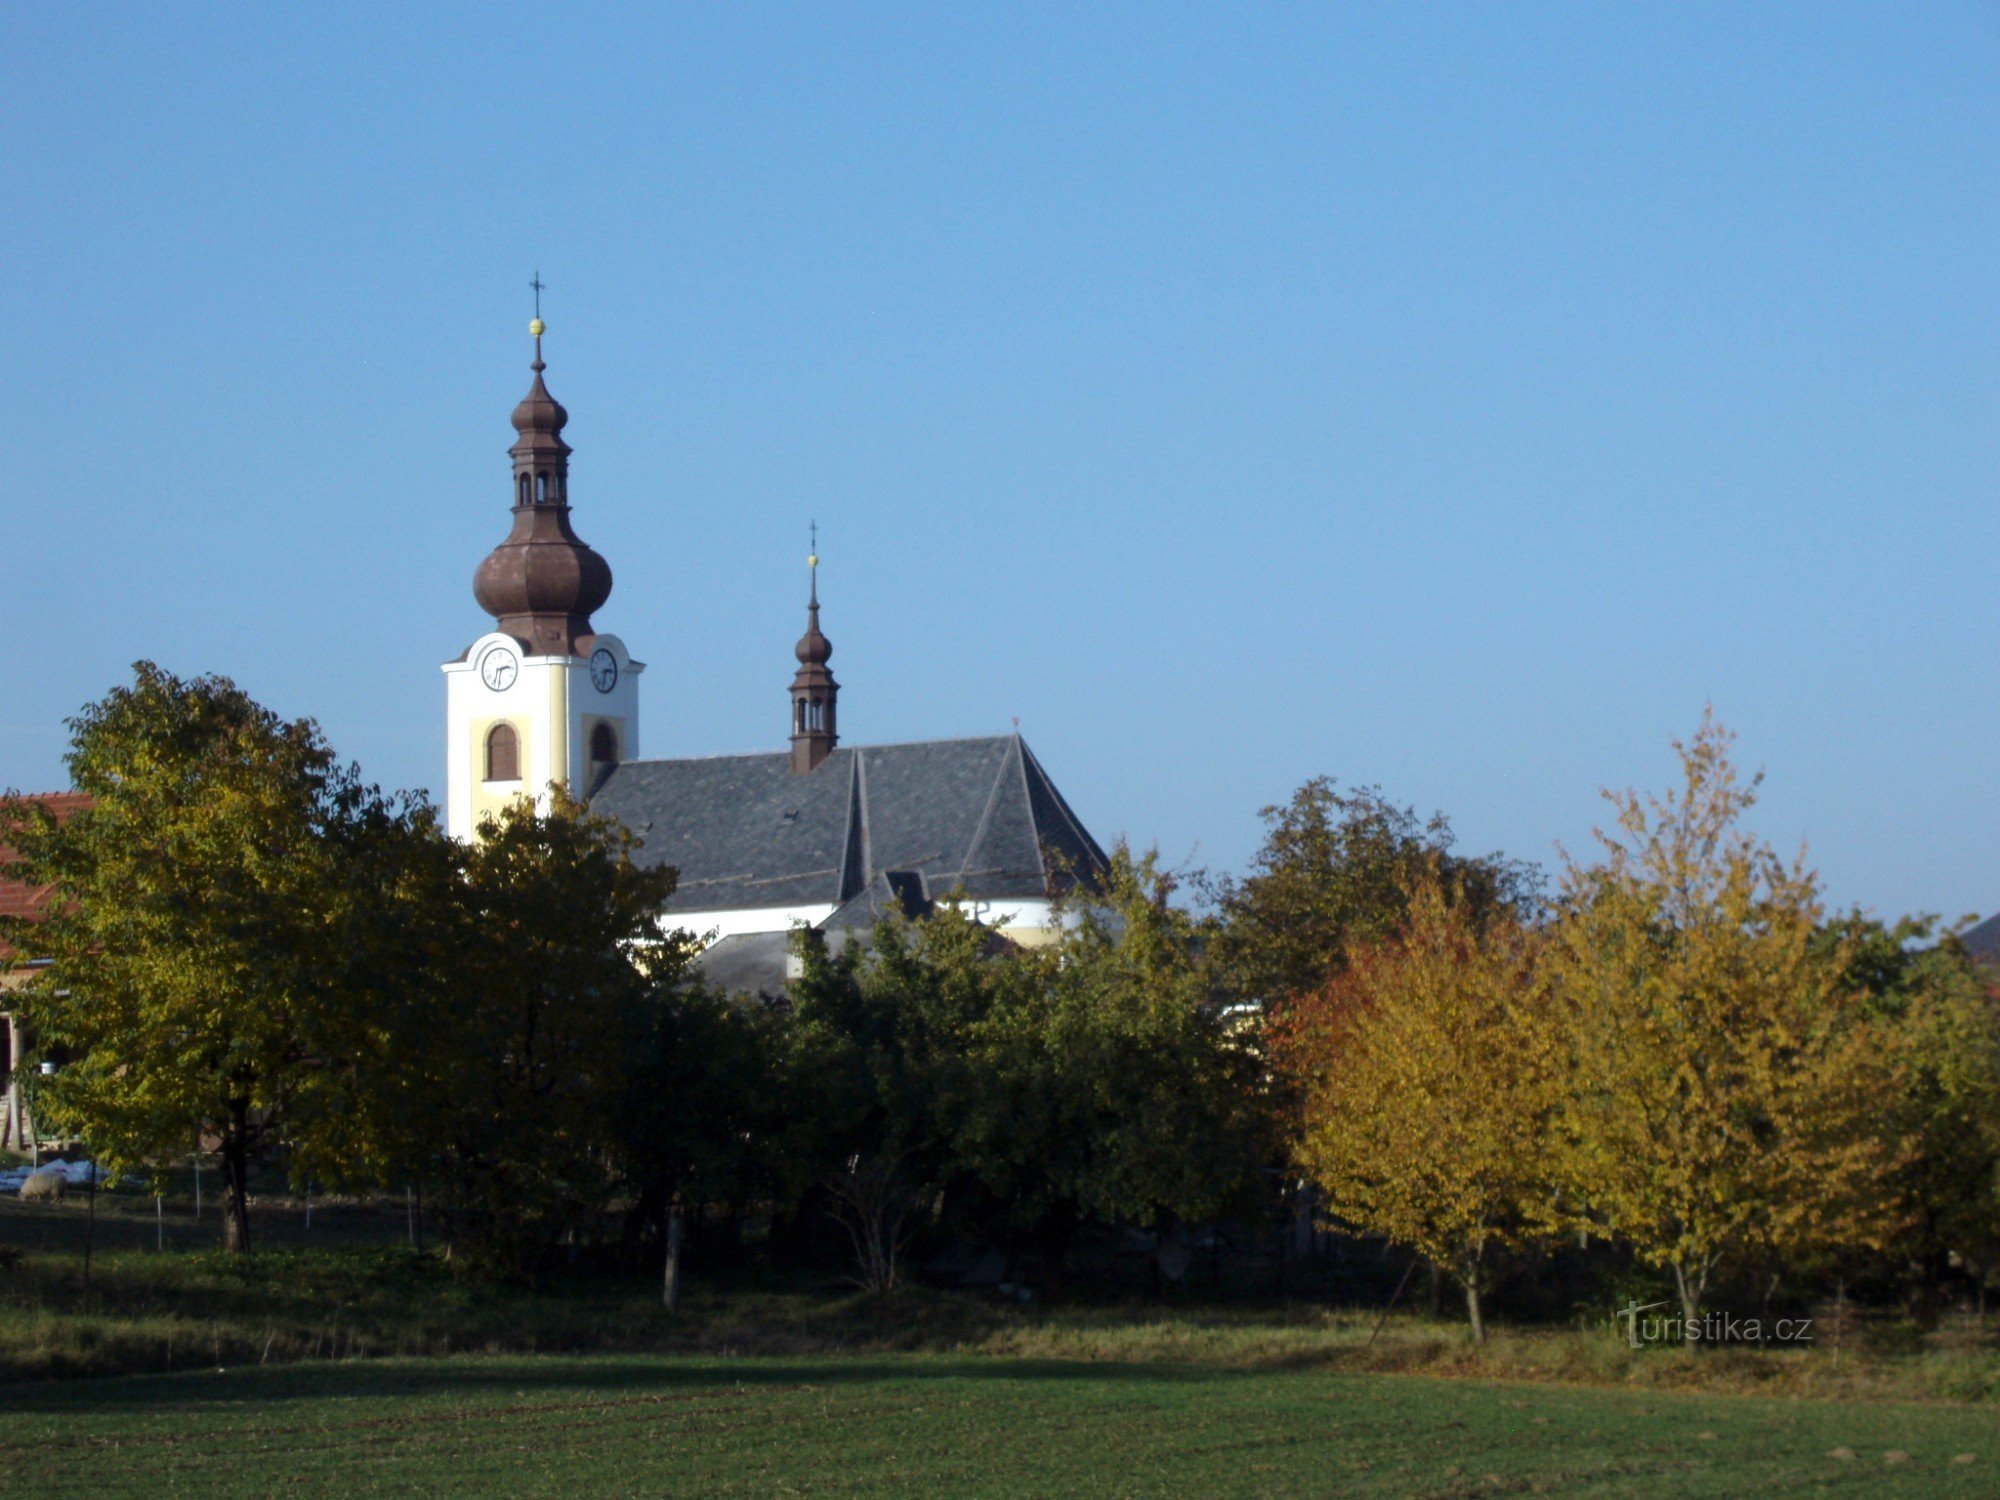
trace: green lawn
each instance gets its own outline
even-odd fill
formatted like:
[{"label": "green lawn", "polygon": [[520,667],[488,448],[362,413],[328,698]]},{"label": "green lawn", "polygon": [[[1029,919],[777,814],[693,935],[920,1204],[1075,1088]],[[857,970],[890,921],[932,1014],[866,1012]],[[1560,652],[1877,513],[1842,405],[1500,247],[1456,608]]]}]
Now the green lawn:
[{"label": "green lawn", "polygon": [[335,1494],[622,1495],[1487,1495],[1991,1495],[2000,1491],[2000,1420],[1990,1408],[1823,1402],[1306,1371],[1235,1372],[1171,1365],[923,1355],[807,1358],[600,1355],[346,1362],[0,1387],[0,1493],[48,1496]]}]

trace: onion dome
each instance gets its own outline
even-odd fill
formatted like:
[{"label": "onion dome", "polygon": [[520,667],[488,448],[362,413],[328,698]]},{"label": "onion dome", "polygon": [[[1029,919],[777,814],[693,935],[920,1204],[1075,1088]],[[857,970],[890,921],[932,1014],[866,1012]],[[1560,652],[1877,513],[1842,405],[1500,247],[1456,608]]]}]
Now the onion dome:
[{"label": "onion dome", "polygon": [[808,559],[810,579],[807,631],[794,650],[800,665],[789,690],[791,701],[791,769],[796,774],[806,774],[822,764],[838,743],[836,720],[838,685],[826,664],[832,655],[832,643],[820,630],[816,583],[818,560],[816,550]]},{"label": "onion dome", "polygon": [[480,564],[474,579],[475,597],[503,631],[517,637],[531,655],[587,654],[593,631],[590,615],[607,601],[612,589],[612,572],[603,558],[579,539],[571,526],[567,492],[568,446],[560,436],[569,416],[544,385],[541,337],[545,327],[539,317],[529,326],[536,343],[532,385],[510,419],[519,436],[510,450],[514,473],[513,523],[508,537]]},{"label": "onion dome", "polygon": [[830,659],[833,648],[830,639],[822,633],[819,622],[819,606],[816,595],[816,578],[817,556],[808,559],[812,575],[808,611],[808,623],[806,632],[795,645],[795,657],[804,666],[823,667]]}]

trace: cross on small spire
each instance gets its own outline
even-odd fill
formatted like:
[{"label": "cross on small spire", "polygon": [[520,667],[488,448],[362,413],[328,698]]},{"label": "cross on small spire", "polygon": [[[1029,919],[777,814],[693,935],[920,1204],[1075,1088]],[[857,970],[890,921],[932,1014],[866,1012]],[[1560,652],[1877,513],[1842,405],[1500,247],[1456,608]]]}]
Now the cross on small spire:
[{"label": "cross on small spire", "polygon": [[809,522],[809,588],[806,631],[794,650],[800,667],[789,690],[792,702],[791,767],[794,774],[807,774],[819,766],[838,744],[835,721],[838,686],[826,665],[834,648],[820,629],[817,591],[818,531],[816,518]]},{"label": "cross on small spire", "polygon": [[534,317],[539,320],[541,316],[540,297],[542,291],[546,289],[546,284],[541,281],[538,269],[535,269],[529,285],[534,294]]}]

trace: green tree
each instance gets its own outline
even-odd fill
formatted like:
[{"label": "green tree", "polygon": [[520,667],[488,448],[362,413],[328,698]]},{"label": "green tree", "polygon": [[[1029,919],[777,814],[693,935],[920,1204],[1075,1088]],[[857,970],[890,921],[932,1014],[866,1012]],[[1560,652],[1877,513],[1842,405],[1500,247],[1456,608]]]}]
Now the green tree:
[{"label": "green tree", "polygon": [[650,1002],[636,1009],[623,1095],[614,1108],[617,1162],[630,1200],[626,1218],[629,1240],[644,1226],[656,1228],[668,1257],[668,1285],[678,1287],[679,1224],[690,1209],[720,1202],[739,1214],[753,1198],[783,1206],[795,1199],[798,1188],[783,1146],[800,1101],[783,1074],[788,1015],[760,1001],[738,1003],[690,979],[678,983],[656,974]]},{"label": "green tree", "polygon": [[960,1228],[1004,1245],[1013,1256],[1036,1249],[1057,1280],[1069,1237],[1086,1218],[1139,1220],[1208,1217],[1248,1203],[1267,1141],[1256,1101],[1261,1066],[1249,1037],[1232,1032],[1203,966],[1200,924],[1170,901],[1175,886],[1151,855],[1137,860],[1121,847],[1100,890],[1068,904],[1060,938],[1049,947],[1016,947],[947,903],[920,922],[893,918],[875,928],[870,942],[829,953],[818,934],[805,934],[788,1080],[797,1118],[817,1121],[806,1155],[824,1163],[822,1180],[853,1240],[864,1285],[888,1286],[920,1205],[935,1205]]},{"label": "green tree", "polygon": [[443,1212],[455,1250],[480,1267],[515,1277],[535,1274],[558,1244],[608,1205],[615,1185],[620,1106],[632,1097],[632,1072],[649,1010],[679,981],[692,946],[666,929],[658,913],[673,889],[673,871],[642,868],[630,859],[631,835],[552,788],[547,813],[520,798],[480,824],[477,841],[465,850],[457,900],[435,951],[447,970],[437,975],[421,1033],[409,1033],[413,1072],[400,1090],[422,1122],[444,1193]]},{"label": "green tree", "polygon": [[1253,1035],[1218,1004],[1204,952],[1205,927],[1172,901],[1177,885],[1152,852],[1137,857],[1120,844],[1099,887],[1064,904],[1057,943],[1016,955],[1016,980],[996,990],[994,1005],[968,1028],[951,1112],[954,1151],[1013,1230],[1037,1240],[1058,1280],[1066,1239],[1083,1218],[1126,1219],[1162,1226],[1172,1219],[1210,1219],[1251,1205],[1270,1141],[1258,1095],[1262,1066]]},{"label": "green tree", "polygon": [[1339,1218],[1418,1251],[1460,1281],[1475,1342],[1485,1340],[1482,1297],[1489,1286],[1496,1253],[1533,1237],[1549,1223],[1557,1185],[1547,1157],[1560,1077],[1543,1047],[1543,988],[1531,934],[1504,913],[1480,923],[1468,902],[1452,899],[1433,870],[1412,881],[1404,925],[1389,939],[1353,948],[1346,968],[1315,992],[1287,1003],[1272,1020],[1273,1055],[1300,1098],[1297,1157]]},{"label": "green tree", "polygon": [[1919,1296],[1932,1299],[1955,1263],[1973,1277],[1983,1301],[1988,1280],[2000,1266],[2000,997],[1954,937],[1939,939],[1936,919],[1918,916],[1889,925],[1853,914],[1829,925],[1821,939],[1829,952],[1845,960],[1845,983],[1866,997],[1867,1010],[1894,1036],[1903,1068],[1891,1128],[1907,1134],[1913,1149],[1882,1190],[1900,1199],[1905,1218],[1892,1247],[1916,1274]]},{"label": "green tree", "polygon": [[224,1245],[249,1249],[248,1172],[260,1153],[283,1140],[323,1176],[367,1174],[385,1104],[375,1089],[391,1040],[384,987],[366,981],[356,955],[378,951],[376,914],[403,861],[396,851],[432,835],[426,808],[384,796],[338,762],[310,720],[284,721],[218,676],[183,680],[141,661],[131,686],[117,688],[70,721],[69,773],[93,804],[61,824],[30,803],[7,808],[6,836],[20,854],[22,877],[52,889],[47,922],[12,933],[14,944],[49,963],[19,1001],[40,1054],[62,1064],[38,1089],[37,1109],[56,1126],[76,1131],[114,1171],[180,1154],[204,1137],[218,1143],[226,1182]]},{"label": "green tree", "polygon": [[963,1038],[1015,972],[1003,941],[948,902],[919,922],[892,916],[875,926],[867,943],[848,942],[831,951],[822,933],[801,931],[798,940],[803,972],[792,988],[795,1015],[785,1076],[799,1107],[790,1134],[792,1155],[820,1162],[819,1181],[853,1243],[861,1283],[873,1291],[894,1287],[917,1205],[946,1186],[956,1170],[947,1092],[963,1082]]},{"label": "green tree", "polygon": [[1534,866],[1494,855],[1472,858],[1452,854],[1454,837],[1442,813],[1421,821],[1411,809],[1395,807],[1373,786],[1341,792],[1331,778],[1317,777],[1303,784],[1288,803],[1262,809],[1267,834],[1246,878],[1217,881],[1212,893],[1221,919],[1215,954],[1220,972],[1235,996],[1267,1003],[1314,991],[1342,966],[1349,948],[1385,939],[1396,931],[1405,917],[1411,880],[1424,869],[1435,865],[1451,891],[1478,911],[1505,909],[1527,917],[1539,901],[1540,875]]},{"label": "green tree", "polygon": [[1662,798],[1612,793],[1618,834],[1599,833],[1605,857],[1593,867],[1570,864],[1551,950],[1554,1035],[1569,1074],[1558,1131],[1572,1205],[1651,1264],[1672,1270],[1685,1320],[1697,1324],[1712,1273],[1727,1260],[1757,1252],[1794,1256],[1854,1245],[1879,1245],[1894,1226],[1892,1208],[1878,1186],[1897,1168],[1905,1146],[1890,1127],[1901,1085],[1895,1038],[1872,1018],[1847,976],[1843,956],[1820,942],[1821,906],[1817,879],[1800,861],[1788,864],[1738,826],[1757,785],[1740,783],[1728,753],[1731,736],[1710,715],[1679,753],[1685,784]]}]

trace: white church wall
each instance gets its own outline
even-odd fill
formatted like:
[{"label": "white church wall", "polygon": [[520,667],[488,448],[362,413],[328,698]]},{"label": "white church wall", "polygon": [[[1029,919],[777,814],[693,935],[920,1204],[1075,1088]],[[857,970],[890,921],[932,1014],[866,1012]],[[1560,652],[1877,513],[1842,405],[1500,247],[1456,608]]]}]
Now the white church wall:
[{"label": "white church wall", "polygon": [[836,907],[832,902],[798,906],[675,912],[668,913],[665,919],[669,926],[693,933],[708,945],[727,937],[789,931],[798,925],[816,926],[832,915]]},{"label": "white church wall", "polygon": [[[609,671],[603,657],[523,656],[516,640],[503,632],[490,632],[476,640],[461,659],[442,665],[447,681],[447,768],[445,810],[447,831],[456,838],[471,839],[481,817],[497,811],[516,796],[531,795],[546,810],[549,784],[561,784],[578,797],[588,794],[592,770],[589,753],[589,731],[600,718],[613,724],[622,760],[639,756],[638,678],[645,669],[615,636],[598,636],[593,649],[609,656]],[[503,721],[516,729],[521,777],[511,781],[488,782],[485,777],[487,735]]]},{"label": "white church wall", "polygon": [[976,920],[999,929],[1012,940],[1025,946],[1038,946],[1055,940],[1058,929],[1052,903],[1046,899],[1004,900],[969,899],[940,903],[954,905]]},{"label": "white church wall", "polygon": [[[817,927],[838,909],[834,902],[794,906],[671,912],[666,919],[669,926],[691,932],[708,944],[733,936],[786,932],[800,924]],[[969,900],[958,904],[967,914],[988,925],[1000,928],[1008,937],[1029,947],[1052,941],[1058,929],[1051,902],[1044,899],[1027,900]]]}]

